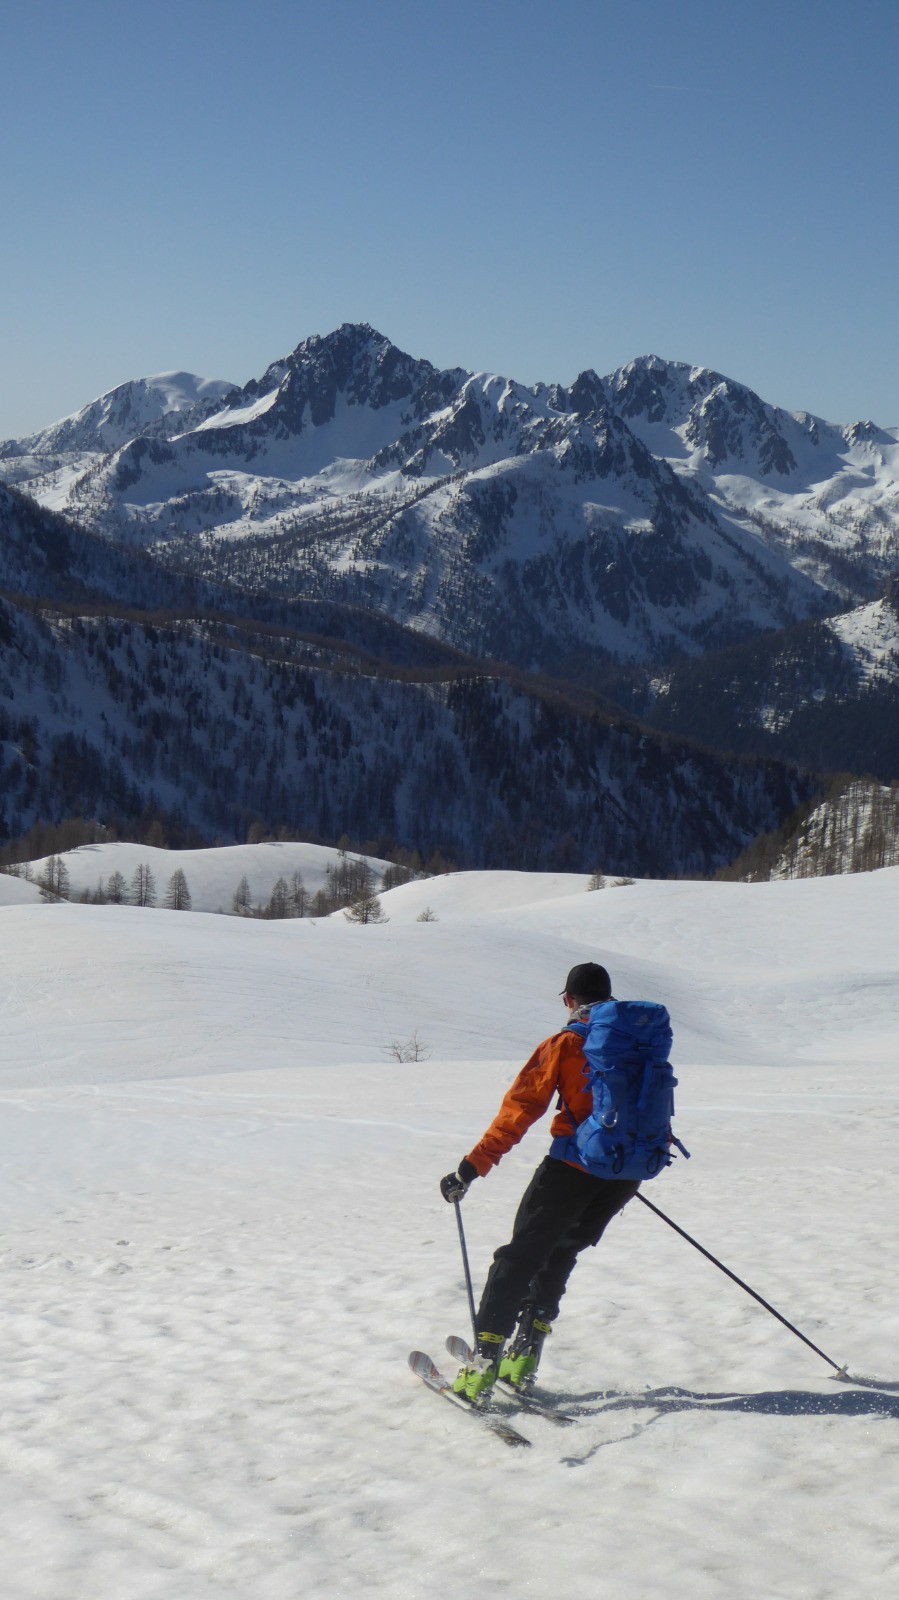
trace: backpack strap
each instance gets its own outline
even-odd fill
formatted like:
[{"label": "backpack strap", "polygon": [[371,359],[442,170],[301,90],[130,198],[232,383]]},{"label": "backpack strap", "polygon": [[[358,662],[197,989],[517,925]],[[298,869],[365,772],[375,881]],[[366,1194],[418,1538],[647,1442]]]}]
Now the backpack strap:
[{"label": "backpack strap", "polygon": [[[587,1037],[587,1023],[574,1020],[568,1023],[563,1031],[571,1031],[579,1035],[582,1041]],[[571,1123],[573,1132],[576,1132],[578,1126],[570,1107],[559,1088],[558,1093],[558,1100],[560,1108],[564,1109]],[[588,1076],[588,1068],[585,1060],[584,1075]]]}]

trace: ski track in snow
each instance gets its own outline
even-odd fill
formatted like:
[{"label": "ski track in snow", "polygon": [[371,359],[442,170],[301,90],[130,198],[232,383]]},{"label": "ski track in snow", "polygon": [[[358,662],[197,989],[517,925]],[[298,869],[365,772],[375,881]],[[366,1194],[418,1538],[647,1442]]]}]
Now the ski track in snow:
[{"label": "ski track in snow", "polygon": [[[686,1600],[885,1600],[898,1589],[899,1309],[891,1265],[897,1213],[895,1027],[899,974],[899,868],[858,877],[772,885],[648,884],[584,895],[584,878],[473,873],[408,885],[384,897],[389,925],[270,923],[114,907],[7,905],[0,909],[0,1171],[4,1353],[0,1377],[0,1516],[6,1600],[337,1600],[361,1595],[403,1600],[487,1592],[501,1596],[665,1594]],[[416,1345],[445,1367],[444,1335],[469,1329],[455,1221],[436,1184],[480,1134],[529,1048],[561,1022],[556,995],[569,964],[590,954],[607,961],[619,992],[665,998],[675,1018],[679,1134],[693,1153],[646,1192],[850,1371],[882,1379],[882,1392],[834,1382],[827,1366],[644,1208],[633,1204],[579,1265],[542,1367],[547,1388],[580,1418],[566,1431],[532,1415],[519,1421],[535,1448],[514,1453],[423,1389],[404,1365]],[[520,1193],[548,1140],[543,1122],[466,1199],[463,1214],[476,1283],[509,1230]],[[434,1052],[424,1063],[397,1065],[384,1045],[417,1029]],[[439,922],[415,923],[426,904]]]}]

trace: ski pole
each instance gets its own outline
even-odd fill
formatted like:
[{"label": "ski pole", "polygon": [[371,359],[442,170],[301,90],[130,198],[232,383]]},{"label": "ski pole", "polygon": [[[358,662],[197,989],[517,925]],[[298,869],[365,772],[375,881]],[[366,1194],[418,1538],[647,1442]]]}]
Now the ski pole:
[{"label": "ski pole", "polygon": [[827,1355],[773,1306],[740,1278],[694,1238],[651,1202],[638,1192],[636,1197],[645,1205],[745,1291],[833,1368],[838,1378],[845,1378],[847,1374],[847,1366],[839,1364]]},{"label": "ski pole", "polygon": [[478,1348],[478,1338],[473,1290],[471,1275],[461,1215],[461,1207],[459,1199],[455,1199],[454,1204],[462,1256],[474,1341],[473,1347],[476,1352]]}]

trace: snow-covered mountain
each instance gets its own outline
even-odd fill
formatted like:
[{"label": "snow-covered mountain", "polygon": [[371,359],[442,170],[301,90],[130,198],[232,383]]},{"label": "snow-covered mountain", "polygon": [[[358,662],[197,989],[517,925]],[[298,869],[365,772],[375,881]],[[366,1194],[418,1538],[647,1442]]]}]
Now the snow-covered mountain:
[{"label": "snow-covered mountain", "polygon": [[714,371],[650,356],[630,362],[606,379],[605,387],[612,404],[655,453],[668,459],[688,461],[694,469],[703,466],[710,472],[740,472],[755,479],[786,480],[800,470],[799,463],[807,460],[809,448],[818,448],[821,429],[837,433],[805,414],[794,415],[766,404],[752,391]]},{"label": "snow-covered mountain", "polygon": [[80,415],[118,419],[105,425],[63,425],[0,450],[0,473],[113,540],[139,544],[193,572],[263,592],[345,600],[371,607],[465,649],[562,672],[603,656],[655,663],[876,597],[895,561],[899,520],[899,434],[864,424],[844,429],[768,406],[753,392],[713,372],[647,356],[602,379],[588,370],[571,385],[524,386],[496,375],[437,369],[405,354],[369,326],[346,324],[328,336],[308,339],[241,389],[182,384],[188,405],[166,409],[128,434],[128,410],[105,397]]},{"label": "snow-covered mountain", "polygon": [[764,542],[784,555],[791,565],[848,600],[879,591],[899,557],[899,429],[883,429],[868,421],[840,427],[805,413],[792,414],[763,402],[753,391],[713,371],[649,357],[628,364],[605,381],[613,405],[650,450],[667,460],[683,480],[691,482],[746,529],[754,528]]},{"label": "snow-covered mountain", "polygon": [[176,370],[123,383],[67,417],[32,435],[0,442],[0,458],[4,463],[3,476],[11,483],[40,480],[42,494],[51,503],[54,496],[59,497],[77,469],[85,470],[96,457],[108,455],[139,435],[154,431],[165,431],[176,426],[172,419],[190,416],[194,424],[235,387],[230,383]]}]

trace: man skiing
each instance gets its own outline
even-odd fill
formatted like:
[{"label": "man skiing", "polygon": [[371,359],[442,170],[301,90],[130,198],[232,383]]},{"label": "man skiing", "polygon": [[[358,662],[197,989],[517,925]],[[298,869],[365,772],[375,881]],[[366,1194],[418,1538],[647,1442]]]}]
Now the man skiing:
[{"label": "man skiing", "polygon": [[565,1029],[540,1044],[508,1090],[498,1113],[477,1145],[439,1185],[447,1202],[461,1201],[476,1178],[485,1175],[557,1098],[557,1114],[550,1129],[554,1140],[521,1199],[510,1242],[496,1250],[477,1313],[478,1363],[461,1368],[452,1388],[469,1400],[483,1404],[498,1376],[525,1390],[533,1383],[543,1346],[579,1252],[598,1242],[610,1220],[633,1198],[640,1185],[635,1179],[595,1176],[582,1165],[573,1136],[576,1128],[591,1114],[592,1095],[585,1071],[583,1040],[591,1007],[611,999],[610,975],[600,964],[588,962],[575,966],[568,975],[562,997],[570,1018]]}]

